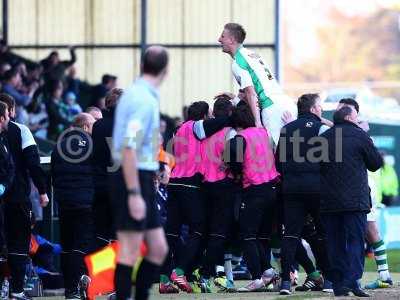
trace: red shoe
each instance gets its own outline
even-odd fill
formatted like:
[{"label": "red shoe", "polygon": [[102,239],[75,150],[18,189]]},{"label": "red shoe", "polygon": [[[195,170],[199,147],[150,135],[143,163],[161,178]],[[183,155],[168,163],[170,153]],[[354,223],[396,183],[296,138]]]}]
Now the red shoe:
[{"label": "red shoe", "polygon": [[175,271],[173,271],[170,277],[171,281],[176,285],[177,285],[179,289],[188,293],[192,293],[193,291],[191,286],[184,275],[178,276]]},{"label": "red shoe", "polygon": [[173,284],[170,282],[166,283],[160,283],[159,286],[159,293],[162,294],[174,294],[179,293],[179,289]]}]

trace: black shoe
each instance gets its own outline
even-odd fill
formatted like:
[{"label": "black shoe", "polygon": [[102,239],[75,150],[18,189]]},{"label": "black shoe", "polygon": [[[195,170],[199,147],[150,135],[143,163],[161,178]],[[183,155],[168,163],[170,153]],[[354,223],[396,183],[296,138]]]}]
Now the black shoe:
[{"label": "black shoe", "polygon": [[295,288],[295,291],[304,291],[302,292],[311,291],[322,291],[323,289],[324,282],[322,276],[321,276],[317,279],[312,279],[308,277],[306,279],[303,285],[299,286]]},{"label": "black shoe", "polygon": [[70,300],[81,299],[81,296],[79,292],[74,292],[70,293],[66,293],[65,296],[65,300]]},{"label": "black shoe", "polygon": [[363,290],[359,288],[355,289],[353,289],[352,292],[354,295],[354,296],[361,297],[370,297],[370,295]]},{"label": "black shoe", "polygon": [[350,295],[348,291],[345,291],[344,290],[340,291],[334,292],[334,296],[336,297],[343,296],[348,296]]},{"label": "black shoe", "polygon": [[252,277],[246,266],[245,266],[240,263],[234,266],[232,271],[234,278],[234,280],[251,280],[252,278]]},{"label": "black shoe", "polygon": [[370,297],[370,295],[364,291],[362,289],[358,287],[359,288],[351,289],[346,287],[345,286],[344,291],[348,293],[350,292],[354,294],[354,296],[359,297]]}]

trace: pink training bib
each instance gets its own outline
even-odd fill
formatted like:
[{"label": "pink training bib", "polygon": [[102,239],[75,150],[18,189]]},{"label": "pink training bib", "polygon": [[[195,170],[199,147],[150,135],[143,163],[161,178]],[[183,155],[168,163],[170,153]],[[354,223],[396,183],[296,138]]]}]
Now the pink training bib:
[{"label": "pink training bib", "polygon": [[201,142],[194,136],[193,129],[194,121],[187,121],[178,129],[173,139],[173,151],[175,159],[175,166],[172,171],[171,178],[177,178],[192,177],[197,173],[201,173],[201,152],[200,148]]},{"label": "pink training bib", "polygon": [[241,132],[237,134],[243,136],[246,142],[246,146],[243,161],[243,185],[245,188],[251,185],[257,185],[269,182],[279,176],[275,166],[275,160],[274,155],[269,143],[269,138],[267,130],[263,128],[250,127],[241,131]]},{"label": "pink training bib", "polygon": [[201,152],[202,164],[201,164],[204,181],[209,182],[215,182],[223,179],[227,176],[226,169],[225,165],[223,161],[223,155],[225,146],[226,136],[231,127],[225,127],[225,128],[217,132],[210,137],[201,142]]}]

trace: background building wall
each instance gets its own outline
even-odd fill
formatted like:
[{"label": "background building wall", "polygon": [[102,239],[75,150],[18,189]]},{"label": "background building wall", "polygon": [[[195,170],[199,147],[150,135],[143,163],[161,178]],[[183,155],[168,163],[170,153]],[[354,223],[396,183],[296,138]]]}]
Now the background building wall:
[{"label": "background building wall", "polygon": [[[269,46],[274,44],[275,21],[274,0],[147,0],[146,40],[148,44],[162,44],[169,47],[170,61],[169,76],[162,89],[161,111],[173,116],[181,116],[181,107],[197,100],[205,100],[210,101],[216,93],[235,90],[230,70],[231,58],[222,52],[217,45],[217,40],[226,22],[240,22],[247,31],[246,43],[263,56],[266,62],[274,69],[274,49]],[[77,45],[78,60],[76,64],[79,77],[92,83],[98,83],[103,73],[117,74],[120,87],[126,87],[140,71],[141,15],[141,0],[9,0],[8,21],[8,39],[11,46],[16,46],[14,51],[34,60],[44,59],[55,46]],[[68,51],[65,47],[58,50],[63,60],[69,58]]]}]

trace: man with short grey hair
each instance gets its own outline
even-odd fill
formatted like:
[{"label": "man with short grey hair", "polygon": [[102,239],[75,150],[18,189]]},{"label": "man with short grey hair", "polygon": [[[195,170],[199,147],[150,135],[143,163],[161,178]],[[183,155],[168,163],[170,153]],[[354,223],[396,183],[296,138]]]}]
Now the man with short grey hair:
[{"label": "man with short grey hair", "polygon": [[114,280],[117,300],[131,299],[131,279],[133,267],[137,258],[139,248],[144,238],[148,247],[148,253],[143,259],[137,274],[135,300],[144,300],[149,298],[149,290],[159,274],[159,271],[168,251],[167,243],[156,204],[154,183],[155,173],[159,168],[158,158],[159,142],[159,87],[164,80],[167,72],[168,56],[166,49],[160,46],[151,46],[144,53],[142,60],[142,74],[131,87],[126,89],[120,99],[116,111],[113,135],[114,153],[114,159],[122,164],[120,169],[112,177],[112,192],[114,207],[117,236],[120,246]]},{"label": "man with short grey hair", "polygon": [[[392,286],[393,282],[390,276],[386,250],[386,246],[380,235],[376,220],[377,217],[376,210],[377,203],[376,198],[376,190],[374,180],[371,180],[372,176],[369,176],[369,185],[371,189],[371,211],[367,215],[367,228],[366,239],[371,245],[373,249],[375,261],[377,265],[378,279],[364,286],[368,289],[386,288]],[[350,109],[355,110],[359,115],[359,104],[354,99],[348,98],[340,99],[337,110],[347,105]],[[368,133],[369,130],[369,124],[365,121],[358,121],[358,126]],[[372,175],[372,173],[368,174]]]},{"label": "man with short grey hair", "polygon": [[369,297],[360,287],[358,280],[362,277],[364,266],[364,245],[367,223],[367,214],[370,210],[370,192],[368,184],[367,170],[374,172],[384,165],[382,159],[372,140],[364,130],[359,127],[357,112],[353,107],[343,106],[334,113],[334,126],[321,135],[326,139],[328,151],[327,160],[321,162],[321,211],[322,219],[327,235],[327,250],[331,268],[328,277],[332,282],[335,296],[345,296],[352,292],[355,296],[364,297]]}]

